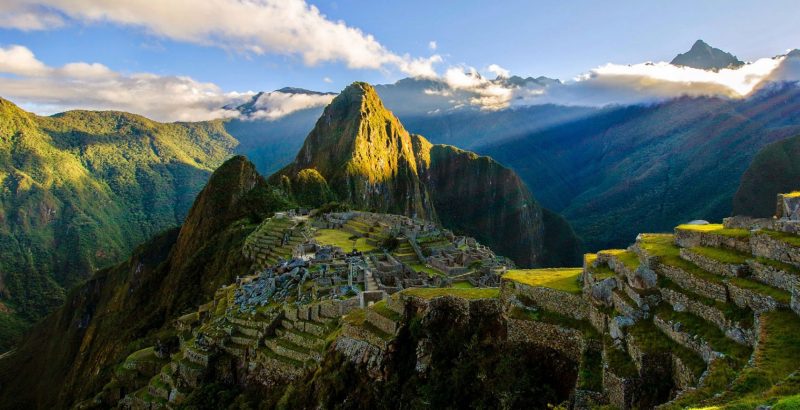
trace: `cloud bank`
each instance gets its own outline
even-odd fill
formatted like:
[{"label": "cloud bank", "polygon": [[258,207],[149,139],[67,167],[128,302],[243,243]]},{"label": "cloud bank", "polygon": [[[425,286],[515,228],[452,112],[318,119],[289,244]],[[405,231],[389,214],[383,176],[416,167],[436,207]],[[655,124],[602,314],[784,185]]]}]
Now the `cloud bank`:
[{"label": "cloud bank", "polygon": [[275,120],[282,117],[297,111],[310,108],[327,106],[336,95],[332,94],[300,93],[288,93],[277,91],[268,93],[262,93],[256,100],[253,105],[254,111],[248,115],[248,119],[258,119]]},{"label": "cloud bank", "polygon": [[42,30],[60,26],[72,21],[88,24],[106,22],[143,29],[152,34],[183,42],[220,47],[245,53],[263,54],[270,53],[300,56],[308,66],[324,62],[343,62],[348,68],[389,70],[395,69],[412,76],[435,76],[433,65],[442,61],[440,56],[412,57],[407,54],[400,55],[389,50],[372,36],[341,21],[331,21],[315,7],[302,0],[178,0],[160,1],[146,0],[106,1],[84,0],[4,0],[0,5],[0,27],[28,30]]},{"label": "cloud bank", "polygon": [[101,64],[80,62],[69,63],[59,67],[51,67],[38,60],[32,51],[22,46],[15,45],[4,48],[0,47],[0,92],[2,96],[38,113],[48,114],[73,109],[123,110],[143,115],[160,121],[194,121],[239,116],[239,111],[220,108],[235,101],[244,101],[254,93],[223,92],[216,84],[200,82],[184,76],[160,76],[148,73],[120,74]]},{"label": "cloud bank", "polygon": [[[496,110],[516,106],[551,104],[579,106],[603,106],[613,104],[622,105],[655,102],[686,96],[711,96],[729,98],[745,98],[765,84],[771,82],[800,81],[800,52],[796,51],[786,56],[759,59],[735,69],[723,69],[716,71],[677,66],[664,62],[628,65],[606,64],[564,83],[541,77],[537,79],[510,78],[510,71],[493,64],[487,67],[483,76],[473,67],[451,67],[438,79],[442,86],[426,90],[427,94],[452,97],[450,101],[453,107],[473,106],[485,110]],[[488,79],[488,75],[494,75],[496,79]]]}]

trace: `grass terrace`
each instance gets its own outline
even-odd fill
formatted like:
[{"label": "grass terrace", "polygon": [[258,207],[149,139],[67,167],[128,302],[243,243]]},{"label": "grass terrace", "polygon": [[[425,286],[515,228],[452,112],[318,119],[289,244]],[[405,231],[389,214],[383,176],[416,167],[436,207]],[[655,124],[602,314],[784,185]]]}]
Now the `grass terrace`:
[{"label": "grass terrace", "polygon": [[794,191],[789,193],[783,194],[784,199],[785,198],[793,198],[800,197],[800,191]]},{"label": "grass terrace", "polygon": [[366,238],[362,238],[352,239],[352,234],[343,230],[333,229],[319,229],[315,235],[315,239],[322,245],[331,245],[341,248],[343,251],[348,252],[355,248],[358,252],[368,252],[376,249],[374,246],[368,244]]},{"label": "grass terrace", "polygon": [[733,358],[739,366],[744,365],[748,360],[752,352],[752,347],[739,344],[726,337],[723,332],[714,325],[697,316],[683,312],[675,312],[670,305],[662,305],[657,308],[656,315],[665,321],[680,322],[684,331],[698,336],[710,344],[715,351],[721,352]]},{"label": "grass terrace", "polygon": [[751,279],[738,277],[730,278],[730,283],[736,286],[764,295],[772,297],[776,301],[785,305],[789,304],[791,300],[791,294],[781,289],[776,288]]},{"label": "grass terrace", "polygon": [[380,315],[392,320],[398,323],[402,318],[402,316],[396,312],[388,308],[385,299],[372,305],[371,308]]},{"label": "grass terrace", "polygon": [[738,323],[745,328],[752,328],[754,321],[754,314],[751,309],[741,308],[732,303],[725,303],[697,294],[690,290],[684,289],[679,286],[666,277],[660,276],[658,282],[659,288],[669,289],[682,294],[693,300],[697,301],[722,312],[725,317],[730,320]]},{"label": "grass terrace", "polygon": [[402,291],[403,294],[418,297],[425,299],[430,299],[442,296],[451,296],[469,299],[480,299],[495,298],[499,297],[499,288],[473,288],[469,289],[461,288],[409,288]]},{"label": "grass terrace", "polygon": [[691,251],[699,255],[727,264],[733,264],[738,265],[745,264],[748,259],[752,259],[751,255],[736,251],[727,249],[708,247],[701,247],[699,246],[690,248]]},{"label": "grass terrace", "polygon": [[761,317],[761,328],[760,341],[754,353],[754,362],[739,373],[730,385],[726,383],[712,383],[713,388],[703,387],[681,399],[668,408],[683,408],[690,403],[695,404],[701,400],[706,399],[698,408],[722,409],[730,410],[737,409],[753,409],[762,405],[771,406],[773,410],[800,409],[800,342],[800,317],[787,310],[779,310],[765,313]]},{"label": "grass terrace", "polygon": [[579,282],[579,278],[582,272],[582,268],[549,268],[545,269],[519,269],[509,270],[502,278],[527,285],[537,287],[544,287],[575,294],[581,293],[581,287]]},{"label": "grass terrace", "polygon": [[685,260],[680,257],[680,248],[674,244],[674,237],[670,234],[643,234],[638,246],[650,255],[658,258],[661,263],[674,267],[682,269],[688,273],[710,282],[722,284],[724,279],[720,276],[706,271],[694,264]]},{"label": "grass terrace", "polygon": [[726,228],[721,224],[694,225],[682,224],[675,229],[691,231],[702,232],[725,236],[740,238],[745,238],[750,236],[750,232],[745,229],[732,229]]},{"label": "grass terrace", "polygon": [[468,281],[455,281],[457,282],[453,282],[452,286],[453,288],[464,289],[471,289],[476,288]]},{"label": "grass terrace", "polygon": [[766,234],[772,238],[786,243],[795,247],[800,247],[800,236],[798,236],[783,232],[768,230],[759,231]]},{"label": "grass terrace", "polygon": [[626,352],[616,349],[610,336],[606,335],[604,339],[605,358],[610,370],[615,374],[622,377],[633,377],[638,375],[638,371],[634,363],[630,357]]}]

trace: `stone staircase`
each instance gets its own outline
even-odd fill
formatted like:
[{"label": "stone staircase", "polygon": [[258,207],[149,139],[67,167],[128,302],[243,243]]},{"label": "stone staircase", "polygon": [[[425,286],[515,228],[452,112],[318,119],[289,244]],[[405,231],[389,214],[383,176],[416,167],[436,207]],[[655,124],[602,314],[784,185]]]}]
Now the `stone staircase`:
[{"label": "stone staircase", "polygon": [[274,335],[265,339],[264,344],[269,351],[266,355],[274,360],[302,368],[315,365],[321,361],[328,336],[335,331],[338,317],[327,312],[318,305],[308,305],[297,307],[285,307],[283,319],[275,330]]}]

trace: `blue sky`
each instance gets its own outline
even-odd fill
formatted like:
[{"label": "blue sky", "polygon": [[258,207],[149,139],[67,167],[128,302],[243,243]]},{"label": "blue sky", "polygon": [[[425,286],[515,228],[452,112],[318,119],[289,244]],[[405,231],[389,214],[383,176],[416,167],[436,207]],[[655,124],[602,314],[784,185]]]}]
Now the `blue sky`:
[{"label": "blue sky", "polygon": [[[364,0],[310,1],[332,25],[340,21],[363,37],[371,36],[382,49],[375,55],[382,61],[371,66],[369,60],[373,54],[337,56],[334,49],[359,48],[351,42],[329,44],[318,49],[314,44],[326,40],[325,33],[309,42],[282,49],[282,40],[271,37],[270,28],[275,22],[259,20],[246,13],[214,32],[197,35],[190,26],[172,30],[174,19],[165,16],[158,26],[159,13],[193,13],[191,0],[172,0],[161,8],[148,0],[105,2],[57,0],[0,0],[0,48],[18,44],[29,50],[39,62],[54,68],[73,62],[98,63],[123,76],[143,72],[164,76],[187,76],[198,82],[215,84],[224,92],[273,90],[287,85],[334,92],[355,80],[383,83],[393,82],[413,72],[399,67],[404,62],[440,56],[430,67],[440,75],[449,67],[474,67],[484,74],[489,64],[497,64],[515,74],[569,79],[605,63],[630,64],[651,60],[666,61],[689,48],[698,37],[747,61],[772,56],[800,46],[800,9],[795,0],[745,1],[718,0],[624,1],[506,1],[502,2],[454,1],[368,1]],[[198,25],[215,25],[219,19],[212,13],[194,18]],[[320,23],[311,19],[297,27],[312,33]],[[282,0],[301,9],[296,15],[309,14],[301,0]],[[237,37],[240,26],[252,30],[257,39]],[[307,53],[323,57],[311,62],[304,58]],[[237,0],[216,0],[221,4],[230,3],[233,11]],[[272,0],[257,0],[265,9]],[[139,13],[138,20],[127,15]],[[21,74],[13,70],[5,71],[13,75]]]}]

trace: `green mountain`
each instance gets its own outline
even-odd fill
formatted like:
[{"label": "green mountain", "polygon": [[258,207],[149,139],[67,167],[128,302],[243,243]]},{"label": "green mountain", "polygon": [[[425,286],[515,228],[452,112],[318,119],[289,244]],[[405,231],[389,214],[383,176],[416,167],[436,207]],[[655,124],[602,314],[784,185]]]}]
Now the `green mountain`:
[{"label": "green mountain", "polygon": [[110,364],[119,362],[132,352],[158,340],[168,340],[176,334],[171,329],[171,320],[213,297],[215,290],[249,268],[249,263],[240,255],[243,241],[262,219],[291,205],[257,173],[253,164],[238,155],[227,161],[213,174],[195,202],[182,226],[157,235],[136,249],[126,262],[100,271],[68,294],[64,305],[51,314],[28,334],[14,353],[0,363],[0,408],[64,408],[94,393],[104,385],[113,370]]},{"label": "green mountain", "polygon": [[[577,241],[568,225],[552,214],[545,219],[541,208],[516,174],[489,158],[443,145],[432,145],[424,137],[408,133],[397,118],[384,107],[374,88],[364,83],[354,83],[337,96],[325,110],[303,145],[294,162],[269,179],[275,185],[290,186],[290,193],[303,204],[302,197],[319,198],[299,187],[313,175],[315,192],[325,192],[328,186],[337,199],[346,202],[359,209],[385,213],[395,213],[442,222],[445,227],[472,236],[522,265],[549,265],[578,260]],[[545,229],[563,238],[559,248],[551,248],[544,235]],[[320,201],[314,200],[303,205],[318,206]]]},{"label": "green mountain", "polygon": [[127,257],[131,249],[157,233],[181,223],[196,195],[212,171],[228,157],[237,143],[224,129],[222,122],[161,124],[136,115],[118,112],[72,111],[50,117],[41,117],[23,111],[8,101],[0,99],[0,250],[0,348],[6,348],[27,324],[38,319],[64,301],[65,291],[90,276],[96,269],[111,265]]},{"label": "green mountain", "polygon": [[769,217],[775,214],[775,198],[778,193],[792,192],[800,190],[800,136],[768,144],[760,150],[742,176],[740,185],[733,199],[733,212],[737,215],[745,215],[757,217]]}]

